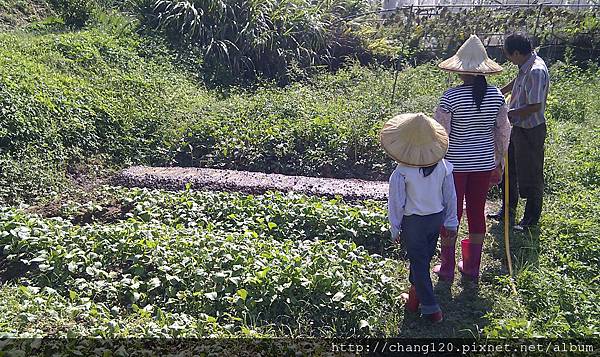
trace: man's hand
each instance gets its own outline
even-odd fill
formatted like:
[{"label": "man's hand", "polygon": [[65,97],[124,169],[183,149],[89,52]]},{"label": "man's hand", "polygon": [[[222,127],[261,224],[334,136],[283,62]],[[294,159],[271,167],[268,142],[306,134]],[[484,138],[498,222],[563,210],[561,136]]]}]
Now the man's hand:
[{"label": "man's hand", "polygon": [[503,87],[501,89],[501,93],[504,95],[511,93],[514,86],[515,80],[517,79],[513,79],[512,81],[507,84]]},{"label": "man's hand", "polygon": [[510,122],[513,123],[517,121],[522,119],[522,118],[539,111],[543,108],[541,103],[536,104],[530,104],[517,108],[510,109],[508,112],[508,117]]},{"label": "man's hand", "polygon": [[393,242],[396,244],[400,244],[401,243],[400,232],[396,237]]}]

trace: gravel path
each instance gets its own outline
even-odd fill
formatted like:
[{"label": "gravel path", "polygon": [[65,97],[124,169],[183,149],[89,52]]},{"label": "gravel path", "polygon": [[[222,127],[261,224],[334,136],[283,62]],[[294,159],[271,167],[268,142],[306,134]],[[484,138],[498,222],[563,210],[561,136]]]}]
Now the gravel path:
[{"label": "gravel path", "polygon": [[387,200],[388,183],[384,181],[370,181],[354,179],[343,179],[321,178],[298,176],[289,176],[278,174],[269,174],[254,172],[199,168],[134,166],[120,172],[113,180],[114,184],[130,187],[144,187],[177,190],[184,189],[186,183],[190,183],[192,188],[200,190],[229,191],[237,191],[256,194],[272,190],[287,192],[291,191],[305,194],[331,197],[339,195],[348,200],[360,200],[364,199]]}]

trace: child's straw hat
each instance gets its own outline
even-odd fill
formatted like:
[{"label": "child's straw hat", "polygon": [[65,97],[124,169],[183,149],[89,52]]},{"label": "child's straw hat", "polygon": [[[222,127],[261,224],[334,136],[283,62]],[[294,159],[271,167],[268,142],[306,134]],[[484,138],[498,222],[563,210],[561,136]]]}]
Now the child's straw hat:
[{"label": "child's straw hat", "polygon": [[448,136],[444,128],[434,120],[422,113],[413,113],[398,115],[386,122],[380,133],[380,142],[386,153],[399,163],[410,166],[419,167],[425,167],[430,166],[440,161],[445,155],[448,149]]},{"label": "child's straw hat", "polygon": [[448,71],[476,75],[489,75],[501,72],[503,69],[499,64],[489,58],[484,46],[480,39],[475,35],[471,35],[459,49],[455,55],[450,58],[443,61],[438,65],[440,68]]}]

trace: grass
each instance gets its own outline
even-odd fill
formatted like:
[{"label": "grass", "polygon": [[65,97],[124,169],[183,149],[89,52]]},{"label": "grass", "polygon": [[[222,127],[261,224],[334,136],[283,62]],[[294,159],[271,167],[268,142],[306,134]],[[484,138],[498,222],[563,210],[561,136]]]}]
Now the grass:
[{"label": "grass", "polygon": [[[519,293],[517,297],[505,293],[498,296],[499,305],[489,315],[494,322],[485,331],[489,336],[552,337],[575,337],[580,336],[595,337],[599,335],[598,295],[597,272],[600,242],[598,232],[600,225],[597,213],[600,203],[598,187],[600,166],[599,137],[595,129],[600,121],[600,109],[593,96],[600,87],[598,76],[588,76],[584,86],[577,76],[586,73],[572,68],[555,67],[554,77],[565,84],[562,89],[564,96],[553,93],[548,101],[561,106],[549,106],[550,117],[546,153],[546,194],[540,230],[513,236],[513,251],[516,269],[516,285]],[[558,110],[571,105],[577,107],[568,115]]]},{"label": "grass", "polygon": [[162,162],[168,161],[168,150],[177,140],[182,119],[191,107],[201,106],[210,96],[180,71],[170,64],[168,57],[148,57],[140,38],[131,32],[118,36],[98,30],[91,29],[86,31],[35,35],[30,33],[14,32],[0,34],[0,74],[3,114],[0,118],[0,156],[4,169],[0,175],[0,200],[12,202],[54,196],[53,192],[64,189],[67,183],[65,172],[78,171],[78,167],[97,166],[107,168],[134,163],[152,163],[156,157]]}]

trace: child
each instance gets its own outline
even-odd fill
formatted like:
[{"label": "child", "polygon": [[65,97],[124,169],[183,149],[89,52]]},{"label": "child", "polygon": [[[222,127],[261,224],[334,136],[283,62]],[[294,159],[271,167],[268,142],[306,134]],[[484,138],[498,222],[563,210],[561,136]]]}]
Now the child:
[{"label": "child", "polygon": [[458,223],[457,218],[456,196],[452,172],[452,164],[443,159],[448,149],[448,137],[444,128],[435,121],[422,113],[398,115],[387,122],[380,134],[380,140],[385,152],[399,164],[390,177],[388,206],[392,237],[396,243],[404,239],[410,264],[410,272],[409,279],[411,286],[409,293],[402,296],[406,301],[406,310],[416,312],[420,304],[422,315],[435,323],[443,320],[443,316],[434,294],[430,274],[430,263],[435,251],[441,226],[443,225],[450,235],[456,236]]}]

